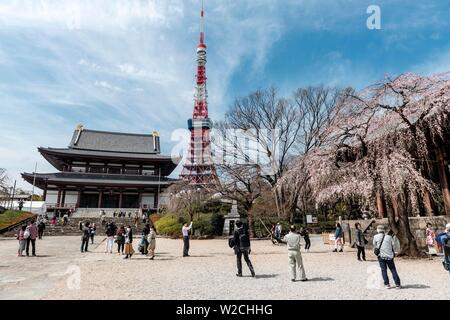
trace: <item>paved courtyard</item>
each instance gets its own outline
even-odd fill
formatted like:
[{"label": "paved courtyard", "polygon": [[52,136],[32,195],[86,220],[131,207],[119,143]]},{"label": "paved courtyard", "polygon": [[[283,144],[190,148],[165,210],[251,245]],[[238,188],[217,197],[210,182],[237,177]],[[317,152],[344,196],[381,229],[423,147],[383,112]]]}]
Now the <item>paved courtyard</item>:
[{"label": "paved courtyard", "polygon": [[[225,239],[191,241],[191,257],[181,258],[182,240],[157,239],[157,258],[153,261],[137,253],[130,261],[117,254],[105,254],[103,238],[97,237],[95,244],[89,248],[92,252],[83,254],[79,252],[80,237],[47,237],[37,243],[38,257],[16,257],[17,240],[0,238],[0,299],[276,299],[418,299],[450,299],[450,275],[444,271],[439,257],[432,260],[415,260],[397,259],[397,266],[404,290],[383,289],[378,265],[373,254],[368,253],[368,262],[357,262],[353,249],[347,247],[344,253],[331,253],[332,247],[321,243],[321,236],[312,236],[312,251],[302,254],[308,277],[311,281],[291,283],[288,269],[286,247],[273,245],[268,241],[253,241],[251,258],[257,274],[257,278],[251,278],[244,262],[244,273],[247,277],[239,278],[235,276],[235,258]],[[133,244],[137,247],[138,238]]]}]

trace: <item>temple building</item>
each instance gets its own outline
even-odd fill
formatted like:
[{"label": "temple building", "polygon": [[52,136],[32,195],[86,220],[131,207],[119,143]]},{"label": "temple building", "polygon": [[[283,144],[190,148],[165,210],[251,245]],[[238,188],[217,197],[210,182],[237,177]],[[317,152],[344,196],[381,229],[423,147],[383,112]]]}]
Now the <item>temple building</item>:
[{"label": "temple building", "polygon": [[160,138],[158,132],[151,134],[136,134],[98,131],[84,129],[78,125],[67,148],[37,148],[45,159],[59,171],[54,173],[22,173],[23,179],[43,190],[43,195],[48,211],[57,211],[61,212],[94,209],[141,209],[149,211],[155,211],[163,205],[165,199],[161,196],[166,188],[177,180],[168,177],[176,167],[180,159],[174,159],[170,156],[160,154]]}]

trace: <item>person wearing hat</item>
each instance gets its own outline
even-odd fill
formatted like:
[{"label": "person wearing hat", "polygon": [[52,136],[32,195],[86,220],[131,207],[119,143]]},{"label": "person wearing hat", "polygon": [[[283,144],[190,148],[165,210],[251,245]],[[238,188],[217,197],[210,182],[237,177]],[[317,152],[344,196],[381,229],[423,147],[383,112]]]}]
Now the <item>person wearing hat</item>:
[{"label": "person wearing hat", "polygon": [[394,247],[394,240],[392,236],[386,233],[384,225],[378,225],[377,230],[378,234],[374,236],[373,243],[374,251],[378,258],[379,263],[385,287],[389,290],[391,288],[387,271],[388,267],[391,272],[397,289],[401,289],[401,284],[400,279],[398,275],[394,261],[395,254]]},{"label": "person wearing hat", "polygon": [[300,248],[301,235],[296,232],[296,227],[291,224],[290,231],[288,234],[283,237],[283,242],[287,243],[288,254],[289,262],[291,273],[291,282],[295,282],[297,277],[296,268],[298,267],[301,276],[300,281],[307,281],[302,259]]},{"label": "person wearing hat", "polygon": [[250,239],[248,231],[244,227],[243,223],[239,219],[236,223],[237,228],[234,232],[233,241],[234,239],[234,250],[237,257],[237,265],[238,273],[236,274],[238,277],[242,277],[242,256],[243,256],[251,273],[252,277],[255,277],[255,274],[253,266],[250,260],[249,255],[251,251],[250,244]]}]

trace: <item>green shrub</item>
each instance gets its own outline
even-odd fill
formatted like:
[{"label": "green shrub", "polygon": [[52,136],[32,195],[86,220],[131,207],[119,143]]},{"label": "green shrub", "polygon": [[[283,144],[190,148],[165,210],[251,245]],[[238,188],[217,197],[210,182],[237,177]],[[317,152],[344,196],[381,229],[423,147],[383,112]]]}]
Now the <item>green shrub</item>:
[{"label": "green shrub", "polygon": [[193,226],[194,230],[199,232],[201,236],[202,235],[212,235],[213,233],[213,227],[211,223],[211,220],[212,214],[202,214],[199,219],[193,222]]},{"label": "green shrub", "polygon": [[177,222],[177,217],[173,215],[168,214],[160,218],[155,224],[156,229],[159,234],[170,236],[181,236],[182,234],[181,230],[182,226],[182,224]]},{"label": "green shrub", "polygon": [[221,214],[217,213],[213,213],[212,217],[211,218],[211,223],[213,235],[217,235],[218,236],[222,235],[224,226],[224,216]]}]

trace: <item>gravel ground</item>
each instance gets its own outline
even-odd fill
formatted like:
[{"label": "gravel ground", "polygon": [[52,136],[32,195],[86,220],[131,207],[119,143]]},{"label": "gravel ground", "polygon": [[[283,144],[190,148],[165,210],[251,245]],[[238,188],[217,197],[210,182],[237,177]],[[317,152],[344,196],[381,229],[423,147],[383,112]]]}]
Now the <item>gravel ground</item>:
[{"label": "gravel ground", "polygon": [[[244,278],[236,278],[235,256],[225,240],[191,240],[191,257],[181,258],[182,240],[157,239],[157,255],[154,262],[137,253],[130,261],[117,254],[105,254],[103,240],[97,237],[97,243],[90,247],[92,252],[83,254],[79,253],[80,237],[48,237],[38,242],[38,257],[15,257],[17,241],[0,239],[0,299],[175,299],[180,300],[203,299],[338,299],[450,299],[450,275],[442,269],[441,258],[430,260],[417,260],[397,259],[396,264],[404,288],[400,290],[392,289],[388,290],[383,287],[379,268],[374,255],[368,252],[368,262],[357,262],[355,250],[346,247],[343,253],[331,253],[332,247],[321,243],[321,236],[312,236],[312,251],[302,254],[309,282],[291,282],[288,268],[286,247],[273,245],[268,241],[253,241],[251,258],[257,274],[257,278],[251,278],[244,262]],[[138,240],[133,243],[136,249]]]}]

